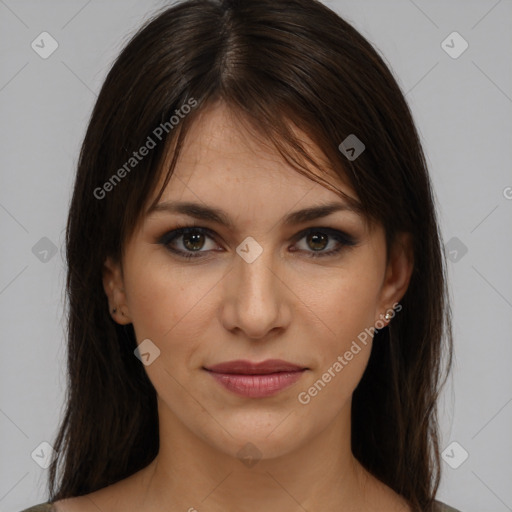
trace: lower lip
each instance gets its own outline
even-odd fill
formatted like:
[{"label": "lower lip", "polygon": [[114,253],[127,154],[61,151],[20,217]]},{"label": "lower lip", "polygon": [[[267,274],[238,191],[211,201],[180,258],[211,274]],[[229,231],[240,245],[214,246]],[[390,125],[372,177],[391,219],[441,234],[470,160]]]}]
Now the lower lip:
[{"label": "lower lip", "polygon": [[224,374],[208,371],[220,384],[237,395],[254,398],[259,398],[271,396],[290,386],[299,380],[305,370],[290,372],[284,372],[262,375]]}]

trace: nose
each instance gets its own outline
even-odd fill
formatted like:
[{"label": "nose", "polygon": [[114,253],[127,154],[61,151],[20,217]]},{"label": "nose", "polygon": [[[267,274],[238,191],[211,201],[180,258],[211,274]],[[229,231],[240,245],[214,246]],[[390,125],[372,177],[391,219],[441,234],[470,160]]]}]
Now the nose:
[{"label": "nose", "polygon": [[268,337],[272,333],[283,330],[288,324],[290,320],[290,292],[284,282],[283,267],[277,263],[275,255],[269,250],[264,250],[253,261],[245,259],[237,254],[233,262],[234,267],[228,275],[224,290],[222,314],[222,320],[225,328],[231,331],[241,331],[247,338],[258,340]]}]

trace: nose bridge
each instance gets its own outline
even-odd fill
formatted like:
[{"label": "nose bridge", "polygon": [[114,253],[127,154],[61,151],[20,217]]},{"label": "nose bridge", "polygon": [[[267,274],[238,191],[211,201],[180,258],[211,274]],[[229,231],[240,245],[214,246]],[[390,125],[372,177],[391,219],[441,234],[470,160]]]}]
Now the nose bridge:
[{"label": "nose bridge", "polygon": [[257,240],[252,237],[247,237],[237,248],[237,253],[240,257],[236,264],[237,266],[237,279],[242,288],[241,292],[247,297],[239,297],[242,299],[246,298],[250,300],[263,301],[270,301],[277,290],[275,284],[276,280],[274,266],[275,256],[268,242],[264,250],[263,242],[260,244]]},{"label": "nose bridge", "polygon": [[276,275],[275,255],[269,244],[260,243],[251,237],[247,237],[237,248],[238,258],[234,261],[235,268],[232,277],[232,285],[234,289],[232,307],[235,314],[232,320],[248,336],[252,338],[263,338],[267,332],[277,326],[282,307],[281,285]]}]

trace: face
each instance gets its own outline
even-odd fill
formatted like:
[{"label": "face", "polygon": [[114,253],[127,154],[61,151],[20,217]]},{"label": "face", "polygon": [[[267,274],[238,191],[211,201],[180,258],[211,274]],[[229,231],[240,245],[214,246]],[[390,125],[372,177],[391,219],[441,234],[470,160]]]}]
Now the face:
[{"label": "face", "polygon": [[[160,419],[176,423],[220,451],[234,456],[250,440],[266,458],[280,456],[308,443],[338,418],[349,418],[351,396],[361,378],[371,352],[373,326],[382,327],[385,313],[398,314],[393,308],[407,290],[411,268],[407,253],[397,244],[387,262],[384,231],[379,225],[371,227],[335,193],[291,169],[271,147],[241,129],[221,104],[209,110],[192,126],[174,173],[161,198],[158,209],[145,216],[127,244],[122,268],[107,258],[104,270],[104,287],[117,323],[133,323],[138,345],[145,340],[141,350],[149,364],[144,367],[157,392]],[[216,376],[204,368],[234,360],[262,361],[277,358],[307,370],[271,377],[235,378]],[[221,210],[231,225],[174,211],[165,207],[180,201]],[[332,202],[341,208],[321,217],[286,222],[286,217],[300,210],[324,206]],[[225,386],[221,381],[244,387],[250,379],[257,384],[244,394]],[[352,188],[338,180],[336,185],[352,198],[357,199]],[[315,148],[305,134],[298,132],[314,153]],[[285,386],[279,389],[267,387],[277,383]],[[186,226],[189,232],[175,231]]]}]

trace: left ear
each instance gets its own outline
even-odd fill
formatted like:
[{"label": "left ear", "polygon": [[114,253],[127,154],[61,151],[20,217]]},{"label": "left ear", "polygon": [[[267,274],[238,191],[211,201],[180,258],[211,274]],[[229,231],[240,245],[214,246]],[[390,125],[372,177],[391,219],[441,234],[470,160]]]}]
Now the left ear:
[{"label": "left ear", "polygon": [[378,319],[382,319],[386,312],[391,312],[394,305],[400,301],[405,294],[409,285],[414,265],[414,260],[412,243],[412,239],[409,233],[402,232],[397,233],[390,249],[389,259],[380,293],[379,307],[376,313],[375,323]]}]

